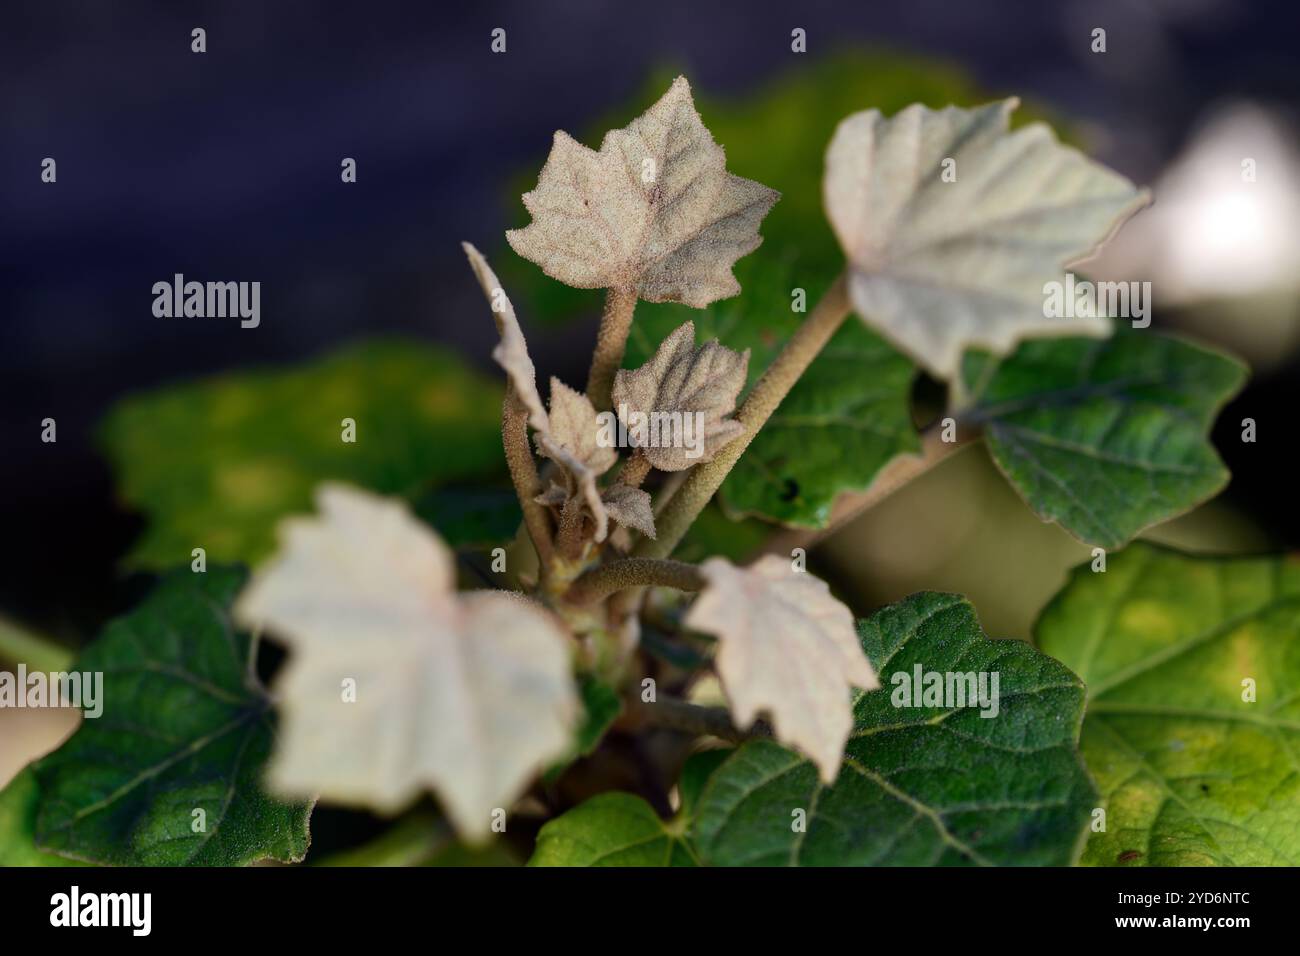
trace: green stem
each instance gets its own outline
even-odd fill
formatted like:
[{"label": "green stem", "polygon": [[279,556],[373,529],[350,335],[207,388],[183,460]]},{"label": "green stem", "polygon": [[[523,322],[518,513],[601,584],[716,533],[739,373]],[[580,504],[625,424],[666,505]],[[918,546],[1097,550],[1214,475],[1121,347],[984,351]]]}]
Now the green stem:
[{"label": "green stem", "polygon": [[5,618],[0,617],[0,659],[15,663],[23,663],[32,669],[50,672],[68,670],[74,659],[74,652],[50,639],[38,635]]},{"label": "green stem", "polygon": [[361,846],[333,853],[313,865],[324,867],[410,867],[422,865],[452,842],[448,828],[430,813],[417,812],[401,820],[391,828],[373,840]]},{"label": "green stem", "polygon": [[771,729],[763,722],[757,722],[747,730],[736,728],[726,708],[696,705],[676,698],[664,697],[654,702],[642,702],[637,695],[629,704],[630,709],[642,724],[675,730],[698,736],[711,736],[734,743],[738,743],[757,738],[771,738]]},{"label": "green stem", "polygon": [[640,541],[633,553],[638,557],[665,558],[672,552],[756,435],[849,314],[851,308],[845,277],[841,274],[750,392],[735,417],[745,427],[741,435],[724,446],[712,460],[696,466],[656,520],[657,537]]}]

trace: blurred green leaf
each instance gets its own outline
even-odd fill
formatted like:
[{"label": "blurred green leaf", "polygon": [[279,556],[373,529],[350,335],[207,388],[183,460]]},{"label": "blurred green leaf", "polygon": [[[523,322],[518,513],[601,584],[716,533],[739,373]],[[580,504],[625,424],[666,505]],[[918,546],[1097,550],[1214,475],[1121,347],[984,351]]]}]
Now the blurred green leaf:
[{"label": "blurred green leaf", "polygon": [[641,798],[628,793],[610,792],[592,798],[544,825],[539,833],[535,851],[528,866],[695,866],[693,856],[677,824],[663,822],[651,807]]},{"label": "blurred green leaf", "polygon": [[[273,548],[275,522],[289,513],[311,511],[311,492],[320,482],[334,478],[378,492],[412,498],[433,485],[504,474],[499,428],[501,388],[489,378],[471,371],[455,355],[420,343],[380,339],[348,347],[298,367],[224,374],[197,382],[170,386],[118,403],[103,425],[102,440],[117,472],[121,498],[144,513],[149,524],[127,560],[133,567],[158,568],[189,561],[192,548],[205,547],[209,561],[256,562]],[[342,419],[356,420],[356,443],[342,442]]]},{"label": "blurred green leaf", "polygon": [[260,782],[272,745],[274,723],[270,700],[252,674],[254,648],[248,635],[234,629],[227,609],[247,579],[243,569],[211,566],[205,574],[181,570],[168,574],[137,609],[110,623],[73,666],[76,671],[103,674],[101,716],[86,719],[61,747],[32,766],[41,791],[35,834],[39,847],[90,862],[129,866],[176,865],[237,866],[269,858],[285,862],[301,861],[307,850],[310,805],[281,803],[261,791]]},{"label": "blurred green leaf", "polygon": [[1148,526],[1185,512],[1218,492],[1227,483],[1228,473],[1206,436],[1220,407],[1244,384],[1247,369],[1228,355],[1148,332],[1121,331],[1108,339],[1077,338],[1028,341],[1002,361],[983,352],[967,353],[962,366],[963,419],[980,424],[995,462],[1034,511],[1046,521],[1056,521],[1081,540],[1107,548],[1119,548]]},{"label": "blurred green leaf", "polygon": [[[1091,563],[1077,567],[1036,626],[1036,640],[1043,650],[1075,669],[1088,686],[1089,700],[1082,736],[1083,755],[1102,792],[1107,815],[1105,831],[1091,833],[1082,862],[1095,865],[1194,866],[1297,865],[1300,861],[1300,694],[1300,563],[1290,558],[1215,558],[1186,555],[1139,542],[1109,559],[1105,573],[1093,573]],[[1254,698],[1245,700],[1245,680],[1253,682]]]},{"label": "blurred green leaf", "polygon": [[419,497],[414,505],[416,514],[431,525],[453,549],[484,549],[508,544],[514,537],[522,521],[522,512],[515,493],[510,486],[486,487],[480,485],[471,487],[461,486],[440,488]]},{"label": "blurred green leaf", "polygon": [[[855,707],[855,730],[846,747],[844,763],[833,786],[824,786],[813,763],[769,740],[746,742],[712,774],[698,802],[692,833],[701,859],[712,865],[1069,865],[1078,854],[1096,796],[1075,746],[1084,703],[1084,685],[1062,665],[1020,641],[986,639],[970,604],[955,594],[920,593],[884,609],[859,625],[863,647],[881,677],[882,689],[859,695]],[[892,677],[912,673],[917,666],[928,672],[998,672],[997,715],[985,718],[980,707],[899,707],[892,702],[899,689]],[[805,811],[805,831],[795,828],[797,809]]]},{"label": "blurred green leaf", "polygon": [[39,785],[33,771],[28,767],[19,772],[0,792],[0,867],[34,866],[47,867],[81,866],[86,864],[37,849],[35,841],[36,819],[40,795]]}]

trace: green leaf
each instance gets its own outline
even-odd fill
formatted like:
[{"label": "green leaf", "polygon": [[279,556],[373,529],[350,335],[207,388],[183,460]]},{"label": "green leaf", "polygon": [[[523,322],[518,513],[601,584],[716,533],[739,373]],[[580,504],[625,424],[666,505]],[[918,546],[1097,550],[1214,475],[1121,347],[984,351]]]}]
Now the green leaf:
[{"label": "green leaf", "polygon": [[964,419],[982,425],[992,457],[1026,502],[1044,520],[1056,522],[1083,541],[1110,549],[1122,546],[1146,527],[1185,512],[1223,489],[1229,474],[1206,436],[1220,407],[1243,386],[1247,370],[1233,358],[1171,337],[1125,330],[1106,340],[1079,338],[1027,342],[1002,362],[985,353],[968,353],[963,361]]},{"label": "green leaf", "polygon": [[727,747],[700,751],[689,756],[682,767],[678,782],[678,790],[681,803],[681,815],[686,816],[693,816],[701,796],[710,777],[734,752],[734,748]]},{"label": "green leaf", "polygon": [[544,825],[539,833],[535,851],[528,866],[694,866],[695,861],[682,832],[681,823],[665,823],[642,798],[626,793],[610,792],[592,798]]},{"label": "green leaf", "polygon": [[39,850],[35,842],[36,817],[41,790],[30,767],[22,770],[0,791],[0,867],[29,866],[82,866],[82,863]]},{"label": "green leaf", "polygon": [[[1042,615],[1035,632],[1039,646],[1075,669],[1088,684],[1089,702],[1081,740],[1085,761],[1100,786],[1107,812],[1105,832],[1091,833],[1082,862],[1100,865],[1300,865],[1300,563],[1290,558],[1195,558],[1139,542],[1109,560],[1104,574],[1081,565]],[[1243,700],[1245,680],[1254,681],[1255,701]]]},{"label": "green leaf", "polygon": [[507,544],[513,539],[522,521],[522,514],[515,492],[510,488],[454,486],[435,490],[415,501],[416,514],[436,529],[449,545],[458,550],[484,548]]},{"label": "green leaf", "polygon": [[32,766],[42,792],[35,831],[39,847],[90,862],[118,865],[240,865],[268,858],[289,862],[301,860],[307,849],[309,805],[288,805],[269,798],[259,786],[274,734],[271,704],[252,672],[253,645],[248,635],[233,630],[227,608],[247,577],[241,569],[211,566],[206,573],[171,572],[138,608],[109,624],[75,664],[77,672],[103,673],[102,715],[84,719],[79,729],[57,750]]},{"label": "green leaf", "polygon": [[[837,781],[830,787],[821,784],[814,764],[768,740],[747,742],[711,776],[699,804],[693,832],[701,859],[713,865],[916,865],[961,864],[1068,865],[1078,855],[1096,796],[1075,746],[1085,698],[1082,683],[1062,665],[1021,642],[985,638],[970,603],[955,595],[921,593],[884,609],[858,625],[863,646],[881,678],[883,689],[859,695],[855,705],[855,725]],[[926,672],[999,674],[996,716],[983,717],[979,707],[902,707],[892,702],[900,697],[902,675],[912,675],[918,665]],[[804,811],[806,830],[796,833],[799,810]]]},{"label": "green leaf", "polygon": [[[192,548],[205,547],[209,561],[255,562],[272,550],[275,521],[288,514],[310,510],[312,490],[323,480],[339,479],[379,492],[412,498],[433,484],[493,477],[504,471],[499,430],[501,389],[490,379],[472,372],[450,353],[415,342],[389,339],[354,345],[298,367],[225,374],[194,383],[172,386],[123,401],[114,408],[103,425],[102,440],[118,474],[121,497],[148,517],[149,525],[127,560],[133,567],[162,568],[189,561]],[[344,443],[342,421],[348,417],[356,422],[356,442]]]}]

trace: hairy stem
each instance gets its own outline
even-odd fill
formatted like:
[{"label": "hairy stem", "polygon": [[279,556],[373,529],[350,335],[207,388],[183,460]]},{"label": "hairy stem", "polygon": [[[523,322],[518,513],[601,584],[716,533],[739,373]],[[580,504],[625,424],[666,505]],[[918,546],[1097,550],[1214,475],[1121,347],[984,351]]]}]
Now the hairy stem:
[{"label": "hairy stem", "polygon": [[559,551],[566,559],[575,560],[581,556],[583,548],[584,512],[584,502],[582,496],[574,496],[565,502],[561,511],[557,541]]},{"label": "hairy stem", "polygon": [[578,605],[592,604],[614,593],[628,589],[655,586],[671,587],[683,591],[698,591],[704,586],[704,579],[696,566],[685,562],[653,559],[629,558],[604,564],[585,572],[576,579],[565,596],[570,603]]},{"label": "hairy stem", "polygon": [[618,482],[633,488],[639,488],[644,481],[652,467],[643,450],[638,448],[631,457],[625,460],[617,476]]},{"label": "hairy stem", "polygon": [[515,392],[513,386],[509,386],[503,406],[503,443],[507,464],[524,517],[525,524],[538,554],[543,575],[552,561],[553,547],[550,518],[546,508],[534,500],[542,490],[527,431],[527,410]]},{"label": "hairy stem", "polygon": [[611,393],[615,375],[621,367],[637,299],[636,290],[611,288],[607,294],[588,380],[586,394],[598,411],[609,409],[611,405]]},{"label": "hairy stem", "polygon": [[641,723],[648,725],[676,730],[696,735],[709,735],[734,743],[741,743],[747,740],[772,736],[770,728],[764,722],[757,722],[748,730],[741,730],[735,726],[728,711],[724,708],[696,705],[675,698],[663,697],[652,703],[644,702],[635,696],[629,709]]},{"label": "hairy stem", "polygon": [[735,416],[745,430],[721,449],[712,460],[695,466],[682,486],[667,504],[657,522],[657,538],[642,540],[633,551],[638,557],[665,558],[672,552],[755,436],[836,331],[850,311],[846,280],[841,274],[750,392]]},{"label": "hairy stem", "polygon": [[72,651],[52,640],[38,635],[7,619],[0,617],[0,660],[16,664],[23,663],[36,670],[55,672],[68,670],[75,656]]}]

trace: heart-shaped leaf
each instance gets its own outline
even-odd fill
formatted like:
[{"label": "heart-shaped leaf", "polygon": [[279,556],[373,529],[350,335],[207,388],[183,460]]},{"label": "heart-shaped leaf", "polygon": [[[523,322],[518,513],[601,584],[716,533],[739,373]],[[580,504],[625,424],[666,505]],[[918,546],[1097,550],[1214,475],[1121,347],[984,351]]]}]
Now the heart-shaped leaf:
[{"label": "heart-shaped leaf", "polygon": [[679,302],[698,308],[741,291],[730,269],[737,259],[759,246],[758,226],[779,195],[761,184],[727,173],[724,152],[713,140],[695,108],[687,81],[680,76],[658,102],[624,129],[607,132],[598,153],[557,131],[553,147],[535,188],[522,198],[534,222],[506,235],[515,252],[541,266],[547,274],[573,287],[630,289],[649,302]]},{"label": "heart-shaped leaf", "polygon": [[[276,520],[310,507],[312,490],[321,480],[338,479],[383,493],[413,498],[436,484],[504,475],[500,430],[500,387],[466,367],[457,357],[417,342],[381,340],[349,347],[298,367],[224,374],[126,399],[114,407],[103,426],[102,437],[117,474],[121,497],[148,517],[147,529],[127,560],[135,567],[162,568],[190,562],[192,549],[203,547],[209,560],[254,563],[272,550]],[[346,418],[355,422],[354,442],[344,441]]]},{"label": "heart-shaped leaf", "polygon": [[680,823],[665,823],[643,799],[628,793],[610,792],[592,798],[545,824],[539,833],[535,852],[528,865],[536,867],[695,866],[696,862],[682,832],[684,828]]},{"label": "heart-shaped leaf", "polygon": [[[882,610],[860,624],[861,643],[886,687],[860,695],[854,708],[855,729],[847,745],[842,771],[833,786],[824,785],[812,763],[773,743],[755,740],[740,747],[711,777],[700,800],[693,831],[701,859],[714,865],[900,865],[979,864],[1067,865],[1078,855],[1096,795],[1075,747],[1085,699],[1083,685],[1067,668],[1020,641],[986,639],[968,602],[955,595],[921,593]],[[988,706],[972,705],[983,673]],[[939,674],[940,698],[926,698],[931,688],[932,674]],[[918,668],[923,674],[915,696],[904,700],[903,689],[912,690]]]},{"label": "heart-shaped leaf", "polygon": [[1082,736],[1083,757],[1100,787],[1106,811],[1105,830],[1091,833],[1082,862],[1101,865],[1202,866],[1300,865],[1300,563],[1291,558],[1214,558],[1185,555],[1139,542],[1109,558],[1104,574],[1081,565],[1043,614],[1034,632],[1040,648],[1074,668],[1088,686],[1088,708]]},{"label": "heart-shaped leaf", "polygon": [[317,494],[321,517],[292,519],[282,524],[282,551],[259,572],[237,603],[236,616],[254,627],[263,625],[290,645],[291,657],[277,686],[285,723],[270,778],[278,791],[373,807],[383,812],[398,811],[427,787],[436,790],[459,833],[474,840],[489,835],[495,810],[507,810],[531,778],[568,751],[579,709],[570,667],[570,638],[555,616],[522,596],[500,592],[454,593],[454,558],[441,540],[399,503],[343,486],[327,485]]},{"label": "heart-shaped leaf", "polygon": [[962,418],[982,426],[992,457],[1017,490],[1044,520],[1055,521],[1084,541],[1107,548],[1119,548],[1144,528],[1182,513],[1217,493],[1227,482],[1229,474],[1206,437],[1217,411],[1242,385],[1247,371],[1240,363],[1220,353],[1149,332],[1121,331],[1108,340],[1060,339],[1025,343],[1001,362],[986,353],[968,353],[962,367],[962,383],[967,396]]},{"label": "heart-shaped leaf", "polygon": [[1043,284],[1063,277],[1065,265],[1090,255],[1120,224],[1150,200],[1129,181],[1061,143],[1043,123],[1009,131],[1009,118],[1018,101],[1010,99],[973,109],[950,107],[935,111],[917,103],[887,119],[876,109],[854,114],[841,122],[826,152],[825,210],[849,262],[849,293],[857,314],[939,378],[955,378],[963,352],[975,346],[1003,355],[1024,337],[1053,335],[1106,335],[1110,323],[1103,317],[1064,320],[1045,315]]},{"label": "heart-shaped leaf", "polygon": [[137,610],[109,624],[74,665],[74,671],[103,674],[103,714],[85,718],[77,731],[56,751],[32,765],[42,793],[35,825],[38,846],[61,855],[109,865],[241,865],[269,858],[291,863],[303,859],[308,846],[309,803],[283,803],[262,792],[260,779],[275,736],[270,702],[253,672],[251,639],[233,627],[227,608],[247,577],[241,569],[210,566],[206,573],[171,572]]}]

